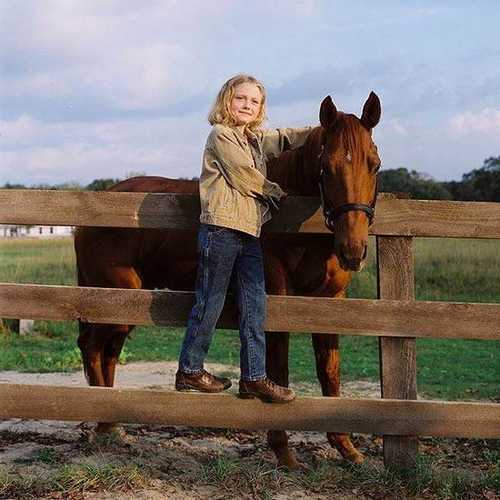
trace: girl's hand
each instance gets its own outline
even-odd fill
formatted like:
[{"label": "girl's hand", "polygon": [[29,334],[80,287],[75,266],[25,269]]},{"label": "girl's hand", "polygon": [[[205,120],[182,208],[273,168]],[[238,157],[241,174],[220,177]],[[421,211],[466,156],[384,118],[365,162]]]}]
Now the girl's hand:
[{"label": "girl's hand", "polygon": [[267,199],[272,208],[276,209],[274,210],[279,210],[281,201],[289,195],[286,192],[282,191],[281,195],[278,197],[271,196]]}]

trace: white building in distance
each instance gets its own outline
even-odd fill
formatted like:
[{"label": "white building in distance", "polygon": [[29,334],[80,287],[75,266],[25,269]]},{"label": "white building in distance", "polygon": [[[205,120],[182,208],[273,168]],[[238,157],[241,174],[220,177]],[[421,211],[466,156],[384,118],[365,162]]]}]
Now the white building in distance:
[{"label": "white building in distance", "polygon": [[49,226],[33,225],[29,226],[23,225],[16,225],[0,224],[0,238],[13,238],[24,237],[45,238],[56,237],[71,236],[74,228],[71,226]]}]

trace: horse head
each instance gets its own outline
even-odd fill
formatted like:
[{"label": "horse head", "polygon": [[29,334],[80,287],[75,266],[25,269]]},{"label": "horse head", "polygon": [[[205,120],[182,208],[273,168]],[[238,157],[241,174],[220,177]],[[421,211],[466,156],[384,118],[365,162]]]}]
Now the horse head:
[{"label": "horse head", "polygon": [[338,112],[330,96],[323,100],[320,110],[320,121],[322,129],[322,142],[320,158],[320,188],[326,225],[335,235],[335,252],[343,269],[351,271],[361,271],[367,255],[368,229],[373,217],[377,192],[377,172],[381,164],[371,132],[380,120],[381,108],[379,99],[375,93],[371,92],[363,108],[361,119],[351,114]]}]

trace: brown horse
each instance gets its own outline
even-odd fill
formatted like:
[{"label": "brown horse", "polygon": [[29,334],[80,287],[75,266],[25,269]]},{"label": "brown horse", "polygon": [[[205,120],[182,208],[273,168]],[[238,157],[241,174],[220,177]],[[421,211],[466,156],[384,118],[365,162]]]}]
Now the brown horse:
[{"label": "brown horse", "polygon": [[[376,195],[376,173],[381,164],[370,132],[380,119],[381,110],[379,98],[372,92],[364,105],[361,119],[337,111],[330,97],[325,98],[320,107],[320,127],[313,129],[303,147],[287,151],[268,164],[268,177],[282,186],[289,193],[322,197],[326,223],[335,235],[288,234],[275,237],[264,233],[262,238],[265,260],[266,285],[268,294],[332,297],[344,297],[352,271],[359,271],[366,257],[369,224],[372,218]],[[98,228],[78,228],[75,238],[79,286],[90,286],[145,289],[164,288],[193,291],[197,264],[196,233],[176,230]],[[124,342],[133,326],[81,323],[78,345],[81,350],[85,372],[90,385],[113,387],[115,367]],[[317,374],[324,396],[335,397],[340,395],[340,366],[338,335],[312,334]],[[135,177],[116,184],[110,191],[198,194],[198,182],[174,180],[158,177]],[[267,372],[269,377],[280,385],[288,386],[288,333],[267,333]],[[286,432],[271,430],[268,434],[268,443],[274,451],[280,465],[296,468],[299,464],[289,447]],[[348,435],[328,432],[327,439],[346,459],[359,463],[364,459],[352,444]],[[108,432],[114,425],[101,423],[97,427],[98,432]]]}]

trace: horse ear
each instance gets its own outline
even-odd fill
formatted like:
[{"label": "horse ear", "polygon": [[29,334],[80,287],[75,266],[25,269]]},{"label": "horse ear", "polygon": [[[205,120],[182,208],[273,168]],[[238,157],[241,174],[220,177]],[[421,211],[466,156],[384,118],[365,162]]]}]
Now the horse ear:
[{"label": "horse ear", "polygon": [[327,96],[322,102],[320,107],[320,111],[319,115],[321,126],[326,129],[332,126],[336,120],[337,116],[337,110],[332,100],[331,96]]},{"label": "horse ear", "polygon": [[369,130],[375,127],[379,122],[381,115],[381,106],[380,101],[377,95],[372,91],[364,105],[361,120],[362,124]]}]

